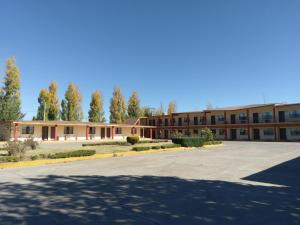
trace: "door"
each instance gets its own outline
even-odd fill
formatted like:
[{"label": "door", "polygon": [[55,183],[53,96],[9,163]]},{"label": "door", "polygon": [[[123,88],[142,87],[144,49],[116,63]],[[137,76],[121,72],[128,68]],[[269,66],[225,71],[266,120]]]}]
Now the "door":
[{"label": "door", "polygon": [[236,116],[237,115],[233,114],[231,116],[231,124],[235,124],[236,122]]},{"label": "door", "polygon": [[278,112],[279,114],[279,122],[285,122],[285,111],[280,111]]},{"label": "door", "polygon": [[286,132],[286,128],[280,128],[279,132],[280,138],[280,140],[286,140],[287,139]]},{"label": "door", "polygon": [[255,140],[259,140],[260,138],[260,130],[258,129],[253,129],[253,139]]},{"label": "door", "polygon": [[168,139],[168,130],[164,130],[164,138],[167,139]]},{"label": "door", "polygon": [[108,128],[106,130],[106,137],[109,138],[111,137],[111,130],[112,129]]},{"label": "door", "polygon": [[237,138],[237,130],[235,129],[231,129],[231,140],[236,140]]},{"label": "door", "polygon": [[104,139],[105,137],[105,128],[101,128],[101,139]]},{"label": "door", "polygon": [[42,129],[42,140],[48,140],[48,126],[43,126]]},{"label": "door", "polygon": [[257,113],[253,113],[253,123],[259,123],[259,114]]},{"label": "door", "polygon": [[51,139],[53,139],[54,141],[55,137],[55,127],[51,127]]},{"label": "door", "polygon": [[215,116],[211,116],[211,124],[214,125],[216,124]]}]

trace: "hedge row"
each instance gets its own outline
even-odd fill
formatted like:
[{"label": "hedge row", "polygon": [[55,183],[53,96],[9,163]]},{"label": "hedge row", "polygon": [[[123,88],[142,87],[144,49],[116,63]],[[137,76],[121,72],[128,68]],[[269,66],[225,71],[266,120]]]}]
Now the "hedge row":
[{"label": "hedge row", "polygon": [[110,145],[116,145],[125,146],[129,146],[130,144],[126,142],[122,141],[107,141],[109,142],[104,142],[90,143],[86,143],[82,144],[83,148],[85,146],[95,146]]},{"label": "hedge row", "polygon": [[168,142],[168,140],[140,140],[139,143],[159,143]]},{"label": "hedge row", "polygon": [[166,145],[161,145],[151,146],[147,146],[133,147],[132,150],[135,151],[143,151],[153,149],[159,150],[157,149],[163,149],[174,148],[181,147],[180,145],[176,144],[168,144]]},{"label": "hedge row", "polygon": [[128,136],[126,139],[128,143],[132,144],[133,145],[138,143],[139,141],[139,137],[137,136]]},{"label": "hedge row", "polygon": [[203,138],[199,137],[180,137],[178,138],[173,138],[172,141],[173,143],[178,144],[184,147],[199,147],[203,146],[205,142]]},{"label": "hedge row", "polygon": [[96,151],[94,150],[75,150],[77,151],[65,152],[57,153],[53,154],[49,154],[48,157],[48,158],[53,159],[63,158],[76,157],[90,156],[96,154]]},{"label": "hedge row", "polygon": [[222,141],[218,140],[214,140],[216,141],[208,141],[203,144],[205,145],[211,145],[222,144]]},{"label": "hedge row", "polygon": [[21,160],[21,158],[20,157],[12,156],[4,156],[0,157],[0,162],[17,162]]}]

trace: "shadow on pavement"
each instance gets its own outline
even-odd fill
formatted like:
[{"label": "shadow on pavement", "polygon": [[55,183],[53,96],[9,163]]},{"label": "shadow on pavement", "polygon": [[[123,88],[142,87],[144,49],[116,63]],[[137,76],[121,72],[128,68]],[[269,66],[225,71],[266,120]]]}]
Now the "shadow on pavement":
[{"label": "shadow on pavement", "polygon": [[297,157],[297,158],[284,162],[268,169],[255,174],[253,174],[247,177],[243,178],[244,180],[248,180],[260,182],[269,183],[280,185],[283,185],[296,188],[300,188],[300,157]]},{"label": "shadow on pavement", "polygon": [[228,182],[203,180],[187,180],[174,177],[140,176],[49,176],[44,178],[34,179],[29,179],[27,184],[0,183],[0,225],[13,224],[102,224],[119,224],[123,225],[132,224],[144,225],[163,224],[169,225],[176,224],[180,225],[207,224],[219,225],[226,224],[290,224],[300,224],[300,196],[299,189],[295,187],[273,187],[246,185]]}]

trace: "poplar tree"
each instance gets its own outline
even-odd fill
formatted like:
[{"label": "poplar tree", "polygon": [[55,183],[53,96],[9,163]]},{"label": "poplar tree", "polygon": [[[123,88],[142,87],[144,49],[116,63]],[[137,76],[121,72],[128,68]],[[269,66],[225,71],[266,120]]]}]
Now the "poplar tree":
[{"label": "poplar tree", "polygon": [[155,115],[159,116],[164,114],[165,110],[165,109],[162,103],[160,103],[160,105],[158,109],[156,110]]},{"label": "poplar tree", "polygon": [[26,115],[21,112],[20,88],[20,73],[19,69],[16,64],[16,62],[14,58],[9,58],[6,63],[6,70],[4,80],[4,86],[1,90],[0,97],[0,120],[3,121],[16,120],[20,120]]},{"label": "poplar tree", "polygon": [[83,115],[81,103],[82,103],[82,99],[80,91],[78,87],[72,83],[70,83],[65,94],[65,102],[66,106],[64,106],[66,111],[64,116],[66,116],[66,118],[65,119],[69,121],[80,121],[83,119]]},{"label": "poplar tree", "polygon": [[61,111],[60,116],[62,120],[67,121],[68,119],[68,114],[67,103],[65,99],[64,98],[61,102]]},{"label": "poplar tree", "polygon": [[57,94],[57,89],[58,89],[56,81],[52,81],[49,87],[49,104],[48,119],[51,120],[58,120],[60,116],[60,111],[59,98]]},{"label": "poplar tree", "polygon": [[136,118],[140,116],[141,114],[140,101],[138,95],[136,91],[133,91],[129,99],[128,104],[127,111],[129,118]]},{"label": "poplar tree", "polygon": [[39,94],[38,101],[39,105],[37,113],[36,120],[48,120],[49,106],[49,91],[47,89],[43,88],[40,92]]},{"label": "poplar tree", "polygon": [[175,101],[170,101],[168,107],[168,115],[172,115],[171,114],[176,112],[177,110],[177,106]]},{"label": "poplar tree", "polygon": [[115,89],[114,87],[113,95],[110,102],[110,122],[113,123],[123,123],[126,118],[126,104],[120,88],[116,87]]},{"label": "poplar tree", "polygon": [[100,91],[96,91],[92,93],[90,105],[90,109],[88,113],[89,115],[89,121],[92,122],[98,122],[102,123],[106,121],[105,120],[103,108],[103,100],[102,95]]}]

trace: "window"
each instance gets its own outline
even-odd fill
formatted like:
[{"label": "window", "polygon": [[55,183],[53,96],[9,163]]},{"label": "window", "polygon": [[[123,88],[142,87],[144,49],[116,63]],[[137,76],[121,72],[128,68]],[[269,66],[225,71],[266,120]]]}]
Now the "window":
[{"label": "window", "polygon": [[190,136],[190,132],[187,130],[186,129],[184,133],[185,135],[186,136]]},{"label": "window", "polygon": [[300,128],[291,128],[290,131],[290,135],[293,136],[300,136]]},{"label": "window", "polygon": [[220,136],[225,135],[225,129],[219,129],[218,132]]},{"label": "window", "polygon": [[162,119],[158,119],[158,125],[162,125]]},{"label": "window", "polygon": [[216,135],[216,129],[213,129],[211,130],[214,135]]},{"label": "window", "polygon": [[241,128],[240,130],[240,134],[241,136],[246,135],[248,135],[248,130],[246,129]]},{"label": "window", "polygon": [[263,122],[271,122],[272,118],[272,112],[263,112],[262,115]]},{"label": "window", "polygon": [[[122,128],[118,127],[116,127],[115,135],[116,134],[122,134]],[[132,133],[134,129],[135,131],[133,134],[137,134],[136,133],[136,128],[133,128],[132,131]]]},{"label": "window", "polygon": [[68,127],[64,127],[64,134],[73,134],[73,127],[67,126]]},{"label": "window", "polygon": [[219,115],[218,117],[217,115],[217,120],[220,122],[224,122],[224,116],[223,115]]},{"label": "window", "polygon": [[273,128],[266,128],[262,130],[264,131],[263,132],[264,136],[272,136],[273,134]]},{"label": "window", "polygon": [[166,117],[165,122],[165,126],[168,126],[168,119]]},{"label": "window", "polygon": [[247,119],[246,113],[240,113],[239,116],[239,120],[242,122],[240,123],[244,123],[248,120]]},{"label": "window", "polygon": [[198,125],[198,117],[194,117],[194,125]]},{"label": "window", "polygon": [[198,130],[196,129],[194,129],[193,132],[194,135],[198,135]]},{"label": "window", "polygon": [[182,118],[178,118],[178,126],[182,126]]},{"label": "window", "polygon": [[96,127],[89,127],[89,134],[96,134]]},{"label": "window", "polygon": [[200,122],[201,124],[205,124],[206,122],[206,121],[205,117],[200,117]]},{"label": "window", "polygon": [[34,126],[22,126],[22,134],[34,134]]},{"label": "window", "polygon": [[294,110],[289,112],[289,117],[293,119],[298,118],[300,118],[300,110]]},{"label": "window", "polygon": [[184,117],[184,122],[186,123],[190,123],[188,122],[190,121],[188,117],[186,117],[185,119]]}]

